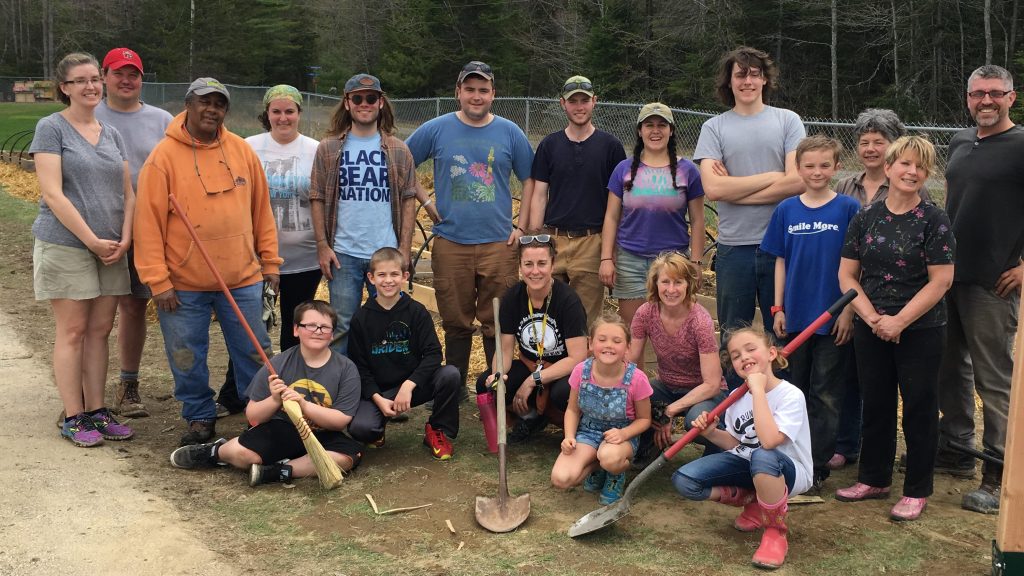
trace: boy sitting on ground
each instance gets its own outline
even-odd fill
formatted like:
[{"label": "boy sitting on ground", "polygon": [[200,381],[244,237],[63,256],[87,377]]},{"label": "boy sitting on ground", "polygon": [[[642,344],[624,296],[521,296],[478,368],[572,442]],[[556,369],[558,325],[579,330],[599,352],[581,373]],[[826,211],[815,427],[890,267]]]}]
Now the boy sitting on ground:
[{"label": "boy sitting on ground", "polygon": [[442,353],[432,317],[423,305],[400,291],[409,278],[401,252],[393,248],[381,248],[371,256],[367,277],[376,289],[376,297],[368,300],[352,318],[349,335],[348,355],[358,368],[362,384],[362,400],[349,428],[349,434],[357,440],[383,447],[387,420],[406,412],[411,408],[433,400],[433,409],[425,428],[424,443],[430,448],[434,459],[447,460],[452,457],[453,449],[450,440],[457,436],[459,429],[459,389],[461,378],[457,367],[441,365]]},{"label": "boy sitting on ground", "polygon": [[349,360],[329,347],[338,315],[328,303],[312,299],[296,306],[293,331],[300,344],[272,358],[271,363],[278,376],[270,376],[265,365],[256,373],[250,386],[246,416],[252,427],[231,440],[220,439],[215,442],[181,447],[171,454],[172,466],[187,469],[225,464],[250,471],[250,486],[271,482],[288,482],[292,479],[315,475],[316,471],[296,429],[282,409],[283,401],[296,400],[315,435],[327,452],[343,471],[351,471],[360,462],[363,445],[342,433],[351,421],[359,402],[360,387],[358,371]]}]

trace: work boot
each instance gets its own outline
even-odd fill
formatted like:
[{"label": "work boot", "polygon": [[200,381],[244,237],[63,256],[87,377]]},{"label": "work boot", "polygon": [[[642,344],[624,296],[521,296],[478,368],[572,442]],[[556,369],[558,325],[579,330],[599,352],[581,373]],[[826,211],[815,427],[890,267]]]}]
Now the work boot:
[{"label": "work boot", "polygon": [[979,488],[964,495],[962,499],[962,509],[985,514],[998,514],[1001,494],[1001,483],[1002,469],[989,463],[985,463],[981,484]]},{"label": "work boot", "polygon": [[788,528],[785,522],[788,509],[788,489],[779,501],[773,504],[768,504],[758,498],[758,503],[761,509],[761,520],[764,527],[764,532],[758,549],[753,556],[752,561],[753,565],[760,568],[775,569],[780,567],[784,564],[788,549],[787,533]]},{"label": "work boot", "polygon": [[188,423],[188,430],[180,439],[180,446],[187,446],[195,444],[202,444],[208,442],[216,433],[215,421],[203,420],[196,420]]},{"label": "work boot", "polygon": [[139,392],[139,384],[138,380],[121,379],[116,386],[115,393],[115,401],[112,410],[113,413],[127,418],[148,417],[149,413],[142,402]]}]

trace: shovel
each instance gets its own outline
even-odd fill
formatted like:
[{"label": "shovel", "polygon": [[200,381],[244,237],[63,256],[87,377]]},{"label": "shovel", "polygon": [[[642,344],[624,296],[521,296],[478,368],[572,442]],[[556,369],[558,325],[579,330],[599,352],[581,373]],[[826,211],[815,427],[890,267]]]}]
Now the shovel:
[{"label": "shovel", "polygon": [[[634,479],[627,487],[622,497],[616,502],[587,514],[576,521],[568,530],[568,535],[573,538],[597,531],[615,522],[629,513],[633,498],[639,486],[652,476],[683,448],[699,435],[701,431],[694,427],[667,449],[640,473]],[[857,292],[851,289],[782,349],[781,356],[786,357],[799,347],[819,328],[830,320],[857,296]],[[708,422],[713,421],[747,392],[748,388],[745,382],[709,413]]]},{"label": "shovel", "polygon": [[503,376],[500,372],[503,365],[503,359],[499,318],[499,298],[494,298],[493,303],[494,311],[495,339],[496,343],[494,365],[494,381],[496,385],[499,479],[498,495],[494,498],[476,496],[475,518],[483,528],[496,533],[510,532],[520,526],[530,514],[530,497],[528,493],[515,497],[509,495],[507,486],[506,453],[506,440],[507,430],[505,401],[505,385]]}]

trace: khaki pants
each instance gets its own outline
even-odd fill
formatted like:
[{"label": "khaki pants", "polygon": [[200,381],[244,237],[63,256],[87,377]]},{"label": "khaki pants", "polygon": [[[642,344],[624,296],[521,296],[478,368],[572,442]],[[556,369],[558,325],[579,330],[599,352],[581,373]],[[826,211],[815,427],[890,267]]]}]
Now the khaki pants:
[{"label": "khaki pants", "polygon": [[507,290],[518,282],[518,266],[516,249],[501,242],[472,245],[458,244],[437,236],[434,241],[431,264],[434,277],[437,305],[446,339],[471,338],[474,332],[474,318],[481,324],[481,331],[485,338],[494,338],[493,297],[501,298]]},{"label": "khaki pants", "polygon": [[570,238],[563,236],[554,236],[557,255],[554,263],[553,276],[570,285],[579,297],[586,311],[588,328],[599,317],[603,309],[605,294],[605,288],[599,277],[601,246],[601,234],[594,235]]}]

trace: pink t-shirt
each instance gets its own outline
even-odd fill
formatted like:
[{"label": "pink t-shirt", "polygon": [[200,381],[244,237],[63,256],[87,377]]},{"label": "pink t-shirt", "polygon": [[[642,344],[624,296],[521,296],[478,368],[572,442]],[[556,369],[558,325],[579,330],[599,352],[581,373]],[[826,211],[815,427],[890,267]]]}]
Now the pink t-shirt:
[{"label": "pink t-shirt", "polygon": [[[646,374],[641,370],[635,369],[632,377],[631,384],[627,389],[627,398],[626,407],[627,417],[630,421],[635,420],[635,403],[636,401],[648,398],[653,395],[653,389]],[[572,389],[578,391],[581,384],[584,365],[586,361],[576,365],[569,378],[569,384]],[[621,382],[616,388],[626,388]],[[596,382],[590,381],[593,385],[597,386]]]},{"label": "pink t-shirt", "polygon": [[[631,333],[633,339],[647,339],[653,347],[657,358],[658,379],[671,389],[691,389],[704,382],[700,367],[700,354],[718,353],[718,345],[714,331],[714,322],[707,310],[700,304],[695,302],[692,306],[690,313],[676,334],[667,333],[661,321],[658,303],[646,302],[639,307],[632,320]],[[727,389],[723,378],[722,389]]]}]

